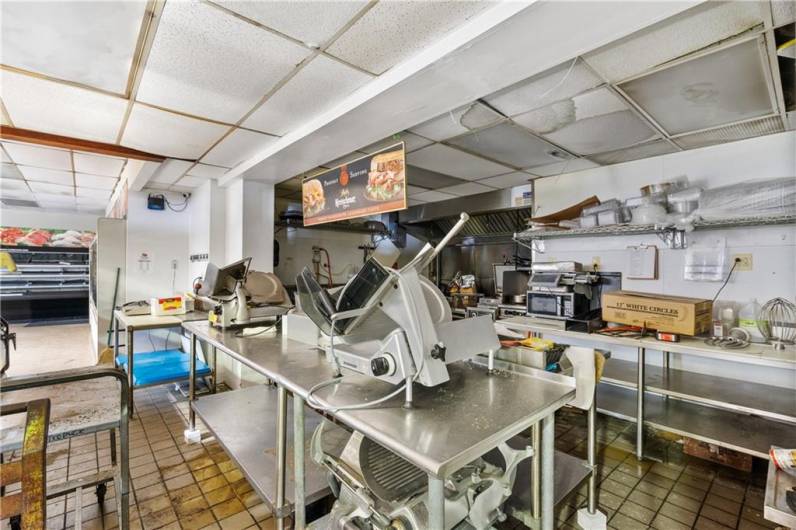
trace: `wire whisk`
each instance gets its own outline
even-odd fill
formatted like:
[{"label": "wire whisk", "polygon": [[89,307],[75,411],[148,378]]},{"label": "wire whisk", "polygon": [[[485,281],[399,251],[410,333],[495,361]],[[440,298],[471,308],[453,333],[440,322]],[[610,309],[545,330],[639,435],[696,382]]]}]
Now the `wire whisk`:
[{"label": "wire whisk", "polygon": [[781,298],[775,298],[767,302],[762,308],[758,322],[758,328],[763,336],[778,350],[784,350],[786,344],[794,344],[796,341],[796,305],[788,300]]}]

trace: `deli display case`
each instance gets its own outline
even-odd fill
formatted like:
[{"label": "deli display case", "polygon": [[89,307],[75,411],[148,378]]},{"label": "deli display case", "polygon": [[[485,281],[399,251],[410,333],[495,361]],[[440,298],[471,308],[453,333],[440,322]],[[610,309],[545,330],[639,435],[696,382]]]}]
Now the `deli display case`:
[{"label": "deli display case", "polygon": [[2,303],[2,316],[11,322],[22,322],[57,319],[83,319],[88,317],[89,262],[88,248],[15,247],[3,246],[2,251],[7,253],[12,257],[15,267],[0,269],[0,303]]}]

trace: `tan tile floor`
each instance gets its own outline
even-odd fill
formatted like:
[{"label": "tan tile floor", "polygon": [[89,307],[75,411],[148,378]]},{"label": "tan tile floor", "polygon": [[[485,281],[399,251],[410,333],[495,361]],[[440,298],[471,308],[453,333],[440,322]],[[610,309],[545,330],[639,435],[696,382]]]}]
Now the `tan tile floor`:
[{"label": "tan tile floor", "polygon": [[[274,528],[274,521],[270,513],[220,446],[205,432],[202,445],[188,445],[181,438],[186,423],[187,403],[165,386],[136,391],[137,418],[131,424],[131,470],[133,493],[131,512],[132,528],[155,529],[219,529]],[[775,526],[762,519],[764,470],[758,461],[753,473],[742,473],[683,455],[676,441],[657,437],[651,449],[665,455],[665,463],[637,461],[632,451],[633,424],[601,416],[598,434],[599,452],[599,506],[609,517],[609,527],[618,530],[648,529],[673,530],[692,528],[699,530],[760,530]],[[48,476],[51,481],[60,481],[95,472],[110,465],[110,452],[107,432],[51,444],[48,454]],[[585,458],[586,439],[585,422],[582,414],[564,411],[559,413],[556,428],[557,448]],[[115,498],[111,486],[102,512],[92,492],[85,491],[82,511],[83,529],[116,528]],[[74,527],[75,503],[71,497],[49,502],[47,528],[57,530]],[[586,503],[585,487],[557,509],[558,529],[575,529],[575,510]],[[501,529],[523,528],[515,520],[500,524]],[[1,527],[5,530],[9,525],[4,521]]]}]

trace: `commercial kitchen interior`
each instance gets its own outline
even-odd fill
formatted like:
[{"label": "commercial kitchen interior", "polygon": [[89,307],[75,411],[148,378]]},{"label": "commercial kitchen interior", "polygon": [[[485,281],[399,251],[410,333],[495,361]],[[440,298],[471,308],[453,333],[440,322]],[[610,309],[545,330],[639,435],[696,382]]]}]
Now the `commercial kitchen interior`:
[{"label": "commercial kitchen interior", "polygon": [[755,530],[796,527],[796,3],[788,0],[669,1],[283,0],[9,1],[0,3],[0,305],[3,372],[0,378],[0,529],[516,529]]}]

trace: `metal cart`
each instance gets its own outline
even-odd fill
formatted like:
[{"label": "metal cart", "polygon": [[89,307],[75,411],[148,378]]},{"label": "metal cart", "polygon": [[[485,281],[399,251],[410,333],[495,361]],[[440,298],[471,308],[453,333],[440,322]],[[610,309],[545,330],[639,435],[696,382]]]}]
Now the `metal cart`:
[{"label": "metal cart", "polygon": [[[47,442],[59,441],[82,435],[109,430],[112,468],[108,470],[41,489],[46,500],[76,492],[75,529],[80,527],[82,489],[94,486],[100,506],[104,500],[108,482],[113,482],[115,486],[120,529],[125,530],[129,529],[129,437],[128,418],[129,392],[126,373],[115,368],[100,366],[58,371],[30,376],[3,378],[1,383],[0,402],[3,407],[19,408],[19,403],[32,402],[49,399],[51,403]],[[5,452],[23,448],[25,423],[8,422],[5,415],[0,432],[0,444]],[[120,399],[118,410],[112,403],[107,392],[119,392]],[[116,455],[116,429],[119,433],[120,454]],[[119,380],[116,386],[109,378]]]}]

